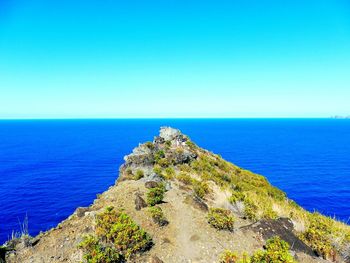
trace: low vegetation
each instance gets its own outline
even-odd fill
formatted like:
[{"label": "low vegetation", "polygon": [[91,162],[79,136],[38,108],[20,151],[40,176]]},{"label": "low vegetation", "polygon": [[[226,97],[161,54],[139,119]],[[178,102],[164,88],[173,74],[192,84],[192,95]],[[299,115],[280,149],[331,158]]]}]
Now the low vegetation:
[{"label": "low vegetation", "polygon": [[155,163],[158,163],[161,159],[165,158],[165,152],[162,150],[160,150],[155,153],[154,154]]},{"label": "low vegetation", "polygon": [[288,243],[278,237],[274,237],[266,241],[265,250],[259,250],[255,252],[252,256],[248,256],[245,252],[242,256],[238,256],[238,254],[229,250],[223,252],[220,258],[220,263],[294,263],[296,262],[292,256],[289,251],[289,247]]},{"label": "low vegetation", "polygon": [[156,204],[160,204],[163,200],[165,192],[165,187],[162,183],[160,186],[154,188],[150,188],[147,193],[146,197],[146,201],[149,206],[155,206]]},{"label": "low vegetation", "polygon": [[221,254],[220,259],[220,263],[250,263],[250,257],[245,253],[240,257],[238,254],[229,250],[226,250]]},{"label": "low vegetation", "polygon": [[261,250],[254,253],[251,258],[251,263],[273,262],[276,263],[294,263],[295,261],[292,255],[290,254],[289,249],[289,244],[283,240],[282,240],[278,237],[274,237],[266,241],[266,250]]},{"label": "low vegetation", "polygon": [[233,231],[234,229],[234,224],[235,220],[231,212],[231,211],[221,208],[211,208],[209,211],[207,218],[208,219],[208,223],[215,228],[220,230],[224,230]]},{"label": "low vegetation", "polygon": [[135,174],[134,177],[135,180],[138,180],[144,177],[144,173],[143,170],[139,169],[138,169]]},{"label": "low vegetation", "polygon": [[155,147],[153,143],[149,141],[145,143],[145,146],[151,150],[153,150]]},{"label": "low vegetation", "polygon": [[132,220],[128,215],[121,211],[117,211],[112,207],[107,207],[104,212],[101,213],[96,216],[96,221],[95,236],[88,236],[80,243],[79,247],[84,250],[84,258],[88,263],[111,262],[122,262],[123,258],[129,258],[137,253],[148,250],[152,245],[152,238]]},{"label": "low vegetation", "polygon": [[152,218],[154,222],[160,226],[164,226],[168,224],[169,223],[167,219],[166,219],[162,210],[159,206],[148,207],[148,211]]},{"label": "low vegetation", "polygon": [[174,178],[176,174],[174,168],[172,167],[166,167],[168,168],[164,169],[164,171],[163,175],[164,179],[169,180],[173,179]]},{"label": "low vegetation", "polygon": [[314,249],[316,253],[326,259],[331,257],[335,254],[334,248],[332,244],[332,239],[335,237],[331,234],[338,231],[337,230],[332,219],[323,216],[317,213],[312,214],[314,215],[310,215],[310,223],[306,231],[300,235],[301,239],[310,245],[312,249]]},{"label": "low vegetation", "polygon": [[115,249],[111,247],[106,247],[102,246],[97,238],[91,235],[89,235],[84,237],[83,241],[79,244],[79,248],[84,250],[84,257],[83,255],[84,260],[88,263],[117,263],[122,262],[124,261],[124,257]]},{"label": "low vegetation", "polygon": [[155,164],[153,167],[153,172],[157,174],[158,175],[162,176],[162,167],[159,165]]},{"label": "low vegetation", "polygon": [[208,194],[210,190],[209,187],[208,183],[207,183],[203,181],[193,180],[192,182],[194,194],[198,197],[202,199],[203,198],[204,198],[206,194]]},{"label": "low vegetation", "polygon": [[191,176],[187,173],[186,172],[182,172],[175,178],[181,182],[187,185],[191,185],[192,184],[192,180]]}]

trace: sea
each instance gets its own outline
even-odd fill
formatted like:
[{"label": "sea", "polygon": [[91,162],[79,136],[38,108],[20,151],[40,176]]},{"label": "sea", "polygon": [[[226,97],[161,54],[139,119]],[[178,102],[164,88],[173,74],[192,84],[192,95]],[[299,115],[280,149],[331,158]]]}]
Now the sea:
[{"label": "sea", "polygon": [[89,206],[98,194],[104,192],[109,186],[113,185],[118,177],[118,170],[123,161],[123,157],[131,152],[139,143],[152,140],[159,132],[160,126],[171,126],[179,129],[200,146],[220,155],[227,160],[241,167],[265,176],[274,185],[286,192],[288,196],[309,211],[317,211],[349,223],[350,213],[350,120],[346,119],[90,119],[76,120],[0,120],[0,244],[9,239],[14,232],[22,230],[23,222],[28,221],[28,230],[31,235],[50,229],[69,216],[78,206]]}]

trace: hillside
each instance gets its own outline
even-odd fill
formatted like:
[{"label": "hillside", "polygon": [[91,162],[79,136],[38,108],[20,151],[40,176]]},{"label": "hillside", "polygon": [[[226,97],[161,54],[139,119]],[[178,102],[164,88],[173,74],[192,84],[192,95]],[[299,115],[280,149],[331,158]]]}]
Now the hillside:
[{"label": "hillside", "polygon": [[102,194],[88,207],[80,207],[71,216],[56,227],[33,238],[26,236],[12,240],[1,251],[6,251],[6,262],[40,263],[57,262],[151,262],[155,263],[166,262],[287,262],[350,262],[350,227],[342,223],[316,213],[307,212],[287,197],[285,193],[272,186],[264,177],[238,167],[224,160],[219,156],[199,147],[178,130],[167,127],[163,127],[153,141],[144,143],[135,148],[131,154],[125,157],[125,163],[120,167],[119,176],[115,184]]}]

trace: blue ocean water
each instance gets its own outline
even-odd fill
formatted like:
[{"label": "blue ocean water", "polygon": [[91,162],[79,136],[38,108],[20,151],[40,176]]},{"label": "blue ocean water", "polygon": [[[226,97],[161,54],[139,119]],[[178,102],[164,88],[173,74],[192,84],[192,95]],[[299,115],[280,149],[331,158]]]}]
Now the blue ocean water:
[{"label": "blue ocean water", "polygon": [[0,121],[0,243],[6,241],[13,230],[19,230],[19,222],[28,214],[30,233],[34,235],[52,227],[68,216],[79,206],[88,206],[94,199],[97,193],[103,192],[117,179],[119,166],[123,163],[123,156],[129,153],[140,142],[151,140],[158,132],[160,126],[168,125],[179,128],[200,146],[222,155],[226,159],[242,167],[266,176],[271,183],[287,192],[288,196],[310,211],[316,210],[346,221],[350,218],[350,120],[320,119],[230,119],[224,120],[202,119],[176,119],[166,120],[155,119],[151,120],[22,120]]}]

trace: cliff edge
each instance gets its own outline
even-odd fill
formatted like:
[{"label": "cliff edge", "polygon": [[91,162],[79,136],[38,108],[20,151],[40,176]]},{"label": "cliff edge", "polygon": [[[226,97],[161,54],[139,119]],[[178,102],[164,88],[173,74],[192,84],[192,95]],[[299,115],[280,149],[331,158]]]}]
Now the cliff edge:
[{"label": "cliff edge", "polygon": [[285,193],[272,186],[264,177],[238,167],[224,160],[219,156],[199,147],[180,131],[169,127],[162,127],[159,135],[152,141],[141,144],[124,158],[125,162],[120,168],[119,176],[115,184],[102,194],[88,207],[80,207],[71,216],[56,227],[33,238],[26,236],[9,241],[2,250],[4,259],[9,263],[90,262],[99,263],[116,262],[151,262],[155,263],[204,262],[337,262],[350,262],[350,226],[316,213],[307,212],[287,197]]}]

